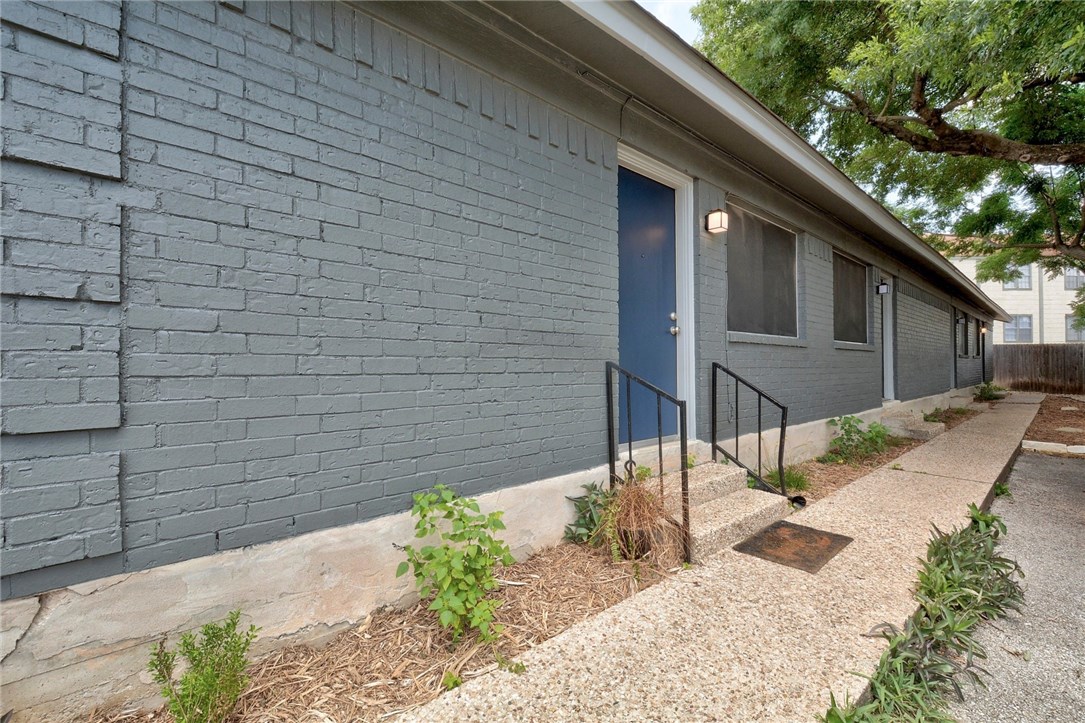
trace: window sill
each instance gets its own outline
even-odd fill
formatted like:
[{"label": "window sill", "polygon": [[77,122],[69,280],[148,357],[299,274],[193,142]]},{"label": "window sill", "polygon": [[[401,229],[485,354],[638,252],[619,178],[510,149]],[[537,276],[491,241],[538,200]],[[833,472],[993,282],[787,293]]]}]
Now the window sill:
[{"label": "window sill", "polygon": [[727,334],[728,341],[734,343],[743,343],[798,347],[804,348],[808,346],[807,341],[801,338],[744,332],[729,331]]},{"label": "window sill", "polygon": [[868,343],[847,342],[834,340],[833,345],[836,350],[866,351],[871,352],[876,351],[876,345]]}]

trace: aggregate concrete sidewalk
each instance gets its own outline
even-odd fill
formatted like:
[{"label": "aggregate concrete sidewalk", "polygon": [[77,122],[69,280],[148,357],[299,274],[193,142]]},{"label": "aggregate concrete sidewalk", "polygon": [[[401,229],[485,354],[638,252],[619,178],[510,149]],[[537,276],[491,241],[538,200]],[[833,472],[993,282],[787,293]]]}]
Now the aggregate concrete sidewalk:
[{"label": "aggregate concrete sidewalk", "polygon": [[990,656],[982,664],[991,674],[987,690],[966,689],[966,701],[953,705],[951,712],[962,723],[985,723],[989,721],[1073,721],[1085,717],[1085,564],[1081,558],[1085,549],[1085,460],[1030,454],[1020,456],[1009,479],[1012,498],[999,498],[992,508],[1006,520],[1008,532],[1002,552],[1017,561],[1025,572],[1026,606],[1022,613],[979,628],[977,638]]},{"label": "aggregate concrete sidewalk", "polygon": [[982,503],[1011,460],[1038,407],[1034,404],[996,404],[992,409],[898,458],[892,468],[884,467],[787,519],[793,522],[853,537],[854,541],[814,575],[728,550],[693,569],[679,574],[554,637],[520,657],[527,671],[519,675],[501,671],[474,679],[402,719],[424,721],[581,721],[626,720],[677,721],[717,720],[811,721],[826,709],[829,691],[859,695],[866,682],[848,671],[872,672],[883,649],[883,640],[863,636],[875,625],[888,621],[900,624],[916,608],[911,596],[919,557],[925,553],[931,522],[946,530],[966,520],[968,503]]}]

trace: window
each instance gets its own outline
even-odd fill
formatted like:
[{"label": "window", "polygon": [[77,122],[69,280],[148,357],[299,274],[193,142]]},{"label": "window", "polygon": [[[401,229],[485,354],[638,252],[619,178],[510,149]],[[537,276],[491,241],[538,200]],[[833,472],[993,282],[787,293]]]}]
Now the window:
[{"label": "window", "polygon": [[1018,266],[1014,269],[1017,273],[1016,278],[1012,281],[1003,282],[1003,290],[1031,290],[1031,265]]},{"label": "window", "polygon": [[728,292],[728,326],[730,331],[793,337],[797,336],[796,234],[743,210],[728,206],[729,228],[727,234]]},{"label": "window", "polygon": [[1070,268],[1066,270],[1064,277],[1064,288],[1067,290],[1075,290],[1085,288],[1085,270]]},{"label": "window", "polygon": [[1078,329],[1074,327],[1075,316],[1068,313],[1065,318],[1066,328],[1066,342],[1085,342],[1085,329]]},{"label": "window", "polygon": [[833,257],[834,339],[838,341],[861,343],[868,343],[868,322],[867,318],[868,304],[867,267],[851,259],[834,252]]},{"label": "window", "polygon": [[1032,315],[1013,315],[1010,322],[1004,324],[1004,341],[1007,343],[1032,343]]},{"label": "window", "polygon": [[957,354],[960,356],[968,356],[969,352],[969,336],[970,318],[965,314],[957,314]]}]

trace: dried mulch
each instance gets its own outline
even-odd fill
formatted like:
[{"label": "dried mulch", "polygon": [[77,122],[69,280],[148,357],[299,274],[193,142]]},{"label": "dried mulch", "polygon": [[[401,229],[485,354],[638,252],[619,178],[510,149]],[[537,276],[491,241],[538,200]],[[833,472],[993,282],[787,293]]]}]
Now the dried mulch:
[{"label": "dried mulch", "polygon": [[[1049,394],[1041,404],[1038,412],[1025,435],[1026,440],[1060,443],[1070,445],[1085,445],[1085,432],[1059,432],[1058,428],[1073,428],[1085,430],[1085,402],[1066,396],[1059,396]],[[1076,410],[1063,410],[1063,407],[1076,407]]]},{"label": "dried mulch", "polygon": [[[614,563],[603,552],[583,545],[564,544],[542,551],[524,561],[498,571],[502,587],[496,592],[504,600],[495,617],[506,626],[496,643],[484,643],[468,634],[456,646],[422,603],[408,610],[383,609],[372,614],[359,626],[340,634],[327,646],[317,649],[300,645],[282,649],[256,661],[249,670],[251,681],[229,722],[246,723],[379,721],[425,704],[443,693],[442,681],[447,671],[466,681],[511,663],[524,651],[661,580],[667,573],[647,563]],[[162,710],[153,713],[137,712],[91,715],[91,723],[133,723],[137,721],[167,722],[170,716]]]}]

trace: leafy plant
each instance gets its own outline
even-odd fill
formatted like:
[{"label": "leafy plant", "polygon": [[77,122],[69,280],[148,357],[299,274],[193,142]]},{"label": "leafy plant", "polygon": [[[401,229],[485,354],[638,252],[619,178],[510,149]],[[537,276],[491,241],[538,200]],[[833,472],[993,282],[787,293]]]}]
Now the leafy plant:
[{"label": "leafy plant", "polygon": [[1011,495],[1011,492],[1008,483],[1004,482],[997,482],[994,487],[994,493],[996,497],[1003,497]]},{"label": "leafy plant", "polygon": [[482,514],[476,501],[458,496],[446,485],[437,485],[433,491],[415,493],[412,515],[418,518],[415,527],[415,538],[439,537],[441,544],[424,546],[419,549],[406,545],[407,560],[401,563],[397,571],[397,578],[413,568],[417,588],[423,599],[431,599],[428,609],[437,613],[440,626],[451,629],[454,640],[459,640],[466,626],[478,630],[482,640],[492,640],[503,628],[493,622],[494,613],[501,601],[486,597],[497,585],[493,571],[498,562],[508,566],[514,562],[507,544],[493,536],[494,532],[505,529],[500,511]]},{"label": "leafy plant", "polygon": [[696,464],[696,457],[691,453],[687,454],[684,463],[684,469],[692,469]]},{"label": "leafy plant", "polygon": [[451,670],[446,670],[442,678],[442,686],[447,690],[451,690],[460,686],[463,682],[461,677]]},{"label": "leafy plant", "polygon": [[838,462],[855,463],[869,456],[883,452],[891,445],[888,427],[876,422],[870,423],[864,431],[861,418],[851,415],[827,420],[829,425],[838,429],[838,435],[831,440],[828,451],[816,459],[824,463],[833,463]]},{"label": "leafy plant", "polygon": [[1024,597],[1018,579],[1023,574],[1015,562],[999,555],[995,548],[1007,529],[999,517],[970,505],[970,524],[944,535],[935,527],[919,574],[915,598],[919,605],[902,630],[888,624],[877,627],[890,643],[870,681],[871,703],[861,708],[850,702],[840,705],[832,695],[827,713],[820,720],[836,723],[856,721],[951,721],[946,711],[946,696],[951,692],[960,697],[962,680],[981,685],[984,671],[976,662],[985,658],[987,653],[972,635],[979,622],[1004,616],[1011,610],[1020,610]]},{"label": "leafy plant", "polygon": [[[809,482],[804,472],[799,468],[792,466],[785,466],[784,479],[787,491],[803,491],[809,489]],[[766,474],[765,480],[779,487],[779,470],[773,469]]]},{"label": "leafy plant", "polygon": [[519,661],[511,661],[503,656],[500,651],[494,648],[495,661],[499,669],[512,673],[516,675],[520,675],[526,672],[526,665]]},{"label": "leafy plant", "polygon": [[924,421],[929,422],[939,422],[943,421],[942,417],[943,411],[940,407],[936,407],[935,409],[930,412],[923,414]]},{"label": "leafy plant", "polygon": [[635,470],[634,479],[638,482],[645,481],[651,477],[653,472],[652,468],[644,465],[638,465]]},{"label": "leafy plant", "polygon": [[1001,399],[1005,396],[1002,393],[1005,389],[990,382],[985,382],[979,386],[975,395],[975,401],[987,402]]},{"label": "leafy plant", "polygon": [[573,498],[568,498],[574,505],[576,516],[575,521],[565,526],[564,538],[575,543],[588,543],[597,544],[599,538],[597,533],[603,523],[603,518],[606,506],[614,493],[597,483],[582,485],[587,494]]},{"label": "leafy plant", "polygon": [[[244,672],[248,664],[247,653],[258,631],[257,627],[251,626],[244,632],[238,630],[241,612],[235,609],[220,623],[209,623],[201,627],[199,634],[188,632],[182,634],[176,651],[167,650],[164,639],[153,648],[149,668],[155,683],[161,686],[162,695],[167,699],[167,707],[177,723],[220,723],[228,717],[249,681]],[[175,680],[178,656],[186,662],[188,668]]]}]

